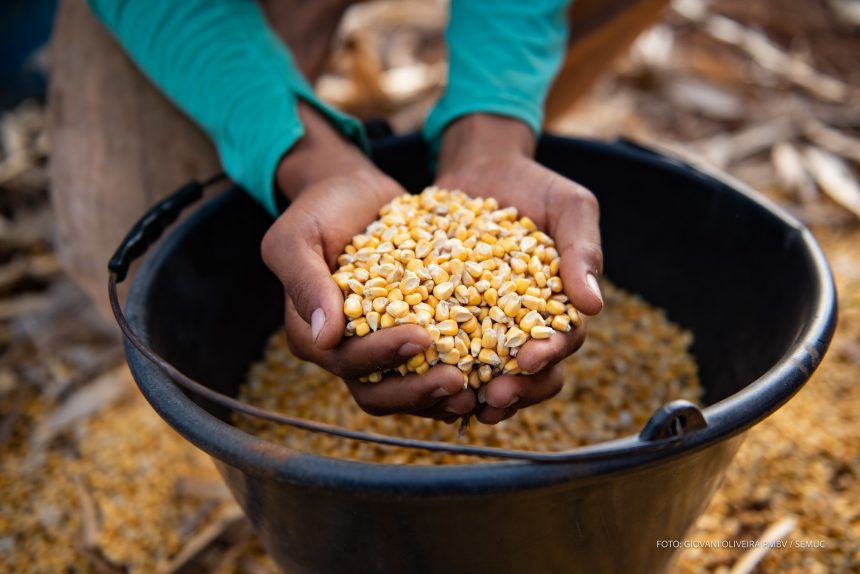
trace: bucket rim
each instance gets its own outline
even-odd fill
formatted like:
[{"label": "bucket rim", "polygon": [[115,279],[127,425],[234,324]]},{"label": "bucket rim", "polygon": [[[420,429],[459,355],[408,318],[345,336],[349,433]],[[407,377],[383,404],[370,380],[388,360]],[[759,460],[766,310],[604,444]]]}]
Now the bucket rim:
[{"label": "bucket rim", "polygon": [[[801,242],[814,271],[815,303],[808,321],[790,347],[770,369],[741,390],[702,409],[708,425],[682,438],[675,446],[625,457],[624,451],[640,441],[635,435],[597,444],[618,454],[599,462],[547,463],[508,461],[446,465],[396,465],[355,461],[298,451],[258,437],[229,424],[200,407],[131,344],[124,341],[129,365],[141,392],[159,415],[187,440],[216,459],[243,472],[265,478],[317,487],[423,494],[461,495],[516,490],[590,478],[657,464],[706,447],[740,433],[772,414],[800,389],[820,363],[835,330],[837,313],[835,284],[825,255],[810,231],[802,223],[762,195],[728,175],[688,163],[625,140],[604,141],[543,135],[539,145],[572,144],[614,154],[622,160],[645,163],[696,177],[740,195],[770,217],[793,229],[792,240]],[[146,341],[148,337],[143,303],[159,268],[175,246],[202,221],[244,192],[233,188],[207,201],[163,239],[143,262],[134,278],[127,300],[127,320]],[[375,153],[420,139],[418,134],[385,138],[374,143]]]}]

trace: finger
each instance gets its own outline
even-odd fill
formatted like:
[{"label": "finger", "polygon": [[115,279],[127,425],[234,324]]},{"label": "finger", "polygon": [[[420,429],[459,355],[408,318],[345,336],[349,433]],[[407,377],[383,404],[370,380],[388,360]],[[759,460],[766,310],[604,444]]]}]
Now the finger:
[{"label": "finger", "polygon": [[261,245],[261,253],[267,265],[283,284],[286,295],[293,303],[300,317],[311,326],[311,333],[314,344],[321,349],[331,349],[340,341],[345,325],[343,310],[344,298],[339,288],[333,279],[322,249],[323,241],[313,216],[297,205],[293,205],[275,223],[266,234]]},{"label": "finger", "polygon": [[594,315],[602,311],[603,301],[598,282],[602,274],[603,259],[599,228],[599,207],[594,195],[572,182],[568,182],[574,187],[551,224],[551,230],[555,237],[561,259],[560,272],[566,293],[575,307],[587,315]]},{"label": "finger", "polygon": [[536,373],[543,370],[546,366],[554,364],[577,351],[582,345],[585,339],[586,331],[586,322],[584,319],[582,324],[577,328],[565,333],[561,332],[553,332],[548,339],[531,339],[523,345],[517,355],[517,362],[520,368],[528,373]]},{"label": "finger", "polygon": [[488,384],[485,393],[485,406],[499,411],[499,418],[504,410],[512,407],[523,408],[542,402],[556,395],[561,389],[564,383],[562,366],[556,365],[549,369],[531,376],[515,375],[505,375],[494,378]]},{"label": "finger", "polygon": [[357,403],[366,412],[375,416],[403,413],[410,413],[430,408],[444,398],[452,396],[462,391],[464,382],[462,372],[454,366],[442,364],[434,366],[422,375],[410,374],[405,376],[393,375],[388,376],[378,383],[361,383],[349,380],[347,384]]},{"label": "finger", "polygon": [[432,340],[426,329],[418,325],[405,325],[388,328],[360,337],[356,336],[344,339],[334,350],[324,350],[314,343],[310,327],[297,313],[291,301],[288,301],[285,319],[287,337],[291,351],[298,357],[315,363],[344,379],[357,379],[378,371],[393,369],[430,346]]},{"label": "finger", "polygon": [[440,420],[447,420],[452,417],[456,419],[473,412],[478,403],[474,392],[470,389],[462,389],[456,394],[441,400],[430,408],[413,412],[413,415]]}]

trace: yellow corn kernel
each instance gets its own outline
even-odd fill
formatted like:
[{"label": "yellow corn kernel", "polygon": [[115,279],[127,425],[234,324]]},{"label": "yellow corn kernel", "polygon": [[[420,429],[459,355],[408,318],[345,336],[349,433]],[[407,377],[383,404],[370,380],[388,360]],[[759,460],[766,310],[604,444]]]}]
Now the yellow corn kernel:
[{"label": "yellow corn kernel", "polygon": [[546,302],[546,311],[552,315],[560,315],[565,313],[565,305],[557,300],[551,300]]},{"label": "yellow corn kernel", "polygon": [[468,386],[473,389],[479,389],[481,386],[481,382],[479,376],[479,369],[474,369],[469,373],[468,380]]},{"label": "yellow corn kernel", "polygon": [[417,275],[409,273],[399,284],[399,288],[405,297],[417,290],[421,282]]},{"label": "yellow corn kernel", "polygon": [[521,295],[525,294],[526,291],[531,284],[531,282],[528,278],[520,277],[515,280],[514,282],[516,286],[516,292]]},{"label": "yellow corn kernel", "polygon": [[467,302],[469,305],[476,306],[482,302],[482,297],[476,286],[468,287],[468,298]]},{"label": "yellow corn kernel", "polygon": [[488,383],[492,378],[492,367],[486,364],[481,366],[478,370],[478,376],[479,380],[483,383]]},{"label": "yellow corn kernel", "polygon": [[387,297],[376,297],[372,302],[372,309],[379,313],[383,312],[387,306],[389,302]]},{"label": "yellow corn kernel", "polygon": [[490,287],[483,292],[482,296],[484,301],[487,305],[491,307],[496,304],[498,299],[498,295],[496,289]]},{"label": "yellow corn kernel", "polygon": [[473,318],[473,314],[466,308],[460,305],[456,305],[451,307],[450,314],[450,318],[460,323],[466,322]]},{"label": "yellow corn kernel", "polygon": [[521,300],[523,306],[531,310],[539,310],[541,303],[544,300],[539,297],[527,294],[523,295]]},{"label": "yellow corn kernel", "polygon": [[435,343],[440,339],[441,335],[438,329],[435,325],[428,325],[426,328],[431,337],[431,340]]},{"label": "yellow corn kernel", "polygon": [[528,231],[533,232],[537,230],[537,227],[533,221],[527,216],[523,216],[519,221],[520,225],[526,228]]},{"label": "yellow corn kernel", "polygon": [[498,341],[497,336],[495,329],[491,329],[484,331],[481,341],[482,347],[488,349],[495,349],[497,345]]},{"label": "yellow corn kernel", "polygon": [[490,309],[488,316],[489,318],[498,323],[505,323],[508,321],[508,317],[504,311],[504,310],[497,306],[495,306]]},{"label": "yellow corn kernel", "polygon": [[362,299],[357,295],[350,295],[345,300],[343,309],[345,315],[351,319],[356,319],[362,315]]},{"label": "yellow corn kernel", "polygon": [[455,337],[455,341],[454,350],[461,356],[467,355],[469,352],[469,346],[463,339],[459,337]]},{"label": "yellow corn kernel", "polygon": [[404,301],[409,305],[416,305],[422,302],[421,294],[417,292],[414,292],[404,297]]},{"label": "yellow corn kernel", "polygon": [[502,372],[505,374],[517,374],[521,371],[519,367],[518,362],[516,358],[510,358],[504,364]]},{"label": "yellow corn kernel", "polygon": [[410,358],[407,362],[407,366],[413,369],[426,361],[424,353],[423,352],[415,355]]},{"label": "yellow corn kernel", "polygon": [[460,353],[455,348],[445,353],[440,353],[439,358],[442,363],[453,365],[457,365],[459,361],[460,357]]},{"label": "yellow corn kernel", "polygon": [[459,329],[457,322],[451,319],[448,319],[437,323],[437,327],[441,335],[451,336],[456,335]]},{"label": "yellow corn kernel", "polygon": [[334,273],[333,278],[340,289],[345,292],[349,291],[348,281],[351,277],[350,273]]},{"label": "yellow corn kernel", "polygon": [[499,298],[501,298],[509,294],[517,291],[517,285],[513,281],[509,281],[502,284],[498,289],[497,293]]},{"label": "yellow corn kernel", "polygon": [[419,324],[419,319],[415,313],[410,312],[400,317],[395,319],[395,324],[399,325],[414,324]]},{"label": "yellow corn kernel", "polygon": [[441,284],[449,281],[450,276],[442,267],[437,264],[432,264],[427,267],[430,273],[431,277],[437,286]]},{"label": "yellow corn kernel", "polygon": [[447,300],[454,292],[454,287],[453,283],[445,281],[447,282],[437,283],[433,290],[433,295],[441,301]]},{"label": "yellow corn kernel", "polygon": [[523,261],[523,259],[515,258],[510,261],[510,266],[513,272],[517,274],[522,274],[526,272],[527,268],[527,262]]},{"label": "yellow corn kernel", "polygon": [[396,319],[388,313],[381,314],[380,322],[380,326],[382,329],[391,327],[395,325]]},{"label": "yellow corn kernel", "polygon": [[460,325],[460,329],[462,329],[464,333],[470,334],[476,331],[479,325],[476,317],[472,316],[468,320]]},{"label": "yellow corn kernel", "polygon": [[378,330],[379,326],[380,317],[380,313],[376,311],[372,311],[366,314],[366,321],[370,330],[374,332]]},{"label": "yellow corn kernel", "polygon": [[457,364],[458,368],[463,372],[466,373],[470,372],[474,363],[474,359],[471,355],[467,354],[460,357]]},{"label": "yellow corn kernel", "polygon": [[355,330],[355,335],[360,337],[368,334],[371,330],[368,320],[364,320],[356,325]]},{"label": "yellow corn kernel", "polygon": [[519,327],[524,331],[530,334],[535,326],[545,326],[544,320],[538,312],[534,311],[529,311],[519,322]]},{"label": "yellow corn kernel", "polygon": [[506,346],[512,348],[521,346],[527,341],[528,335],[523,330],[516,326],[513,326],[507,330],[504,340]]},{"label": "yellow corn kernel", "polygon": [[444,353],[449,351],[453,349],[455,345],[455,340],[453,336],[441,336],[436,342],[436,348],[439,353]]},{"label": "yellow corn kernel", "polygon": [[499,357],[497,353],[493,349],[483,348],[478,355],[478,361],[487,365],[494,366],[492,367],[499,366],[501,362]]},{"label": "yellow corn kernel", "polygon": [[465,270],[471,277],[476,278],[480,277],[484,270],[480,263],[473,261],[467,261],[465,264]]},{"label": "yellow corn kernel", "polygon": [[554,330],[561,332],[569,332],[571,329],[571,323],[570,319],[567,315],[563,314],[556,314],[552,319],[550,325]]},{"label": "yellow corn kernel", "polygon": [[460,303],[464,305],[468,304],[469,300],[469,291],[467,286],[463,284],[457,286],[454,290],[454,296]]},{"label": "yellow corn kernel", "polygon": [[571,305],[567,305],[567,314],[571,321],[571,325],[575,328],[577,328],[583,323],[578,311]]},{"label": "yellow corn kernel", "polygon": [[434,318],[437,323],[450,319],[450,313],[451,305],[446,301],[441,301],[436,305],[435,309]]},{"label": "yellow corn kernel", "polygon": [[434,345],[424,351],[424,356],[427,363],[431,365],[435,364],[438,360],[439,354],[437,349]]},{"label": "yellow corn kernel", "polygon": [[414,372],[419,375],[423,374],[429,370],[430,368],[430,364],[426,362],[423,362],[422,364],[415,368]]},{"label": "yellow corn kernel", "polygon": [[531,329],[530,334],[532,338],[537,339],[546,339],[550,337],[554,331],[551,327],[538,325]]},{"label": "yellow corn kernel", "polygon": [[388,290],[384,287],[365,287],[364,292],[364,297],[371,300],[381,297],[387,297]]},{"label": "yellow corn kernel", "polygon": [[520,297],[512,294],[508,296],[509,298],[505,304],[503,309],[506,316],[511,317],[515,317],[519,311],[521,307],[521,302],[522,302]]},{"label": "yellow corn kernel", "polygon": [[398,318],[402,317],[409,312],[409,305],[405,301],[399,300],[393,300],[388,304],[385,311],[393,317]]}]

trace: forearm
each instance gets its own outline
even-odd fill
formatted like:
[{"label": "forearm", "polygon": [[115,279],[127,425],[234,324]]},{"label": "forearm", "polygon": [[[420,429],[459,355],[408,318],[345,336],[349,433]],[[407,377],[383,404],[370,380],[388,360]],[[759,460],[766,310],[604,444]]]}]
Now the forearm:
[{"label": "forearm", "polygon": [[294,64],[288,51],[269,27],[257,2],[250,0],[186,0],[179,2],[168,0],[89,0],[95,12],[120,41],[137,64],[173,101],[203,127],[216,142],[225,170],[272,213],[276,213],[274,193],[275,174],[282,157],[305,133],[298,109],[298,101],[307,101],[327,120],[353,141],[364,143],[360,124],[320,103]]},{"label": "forearm", "polygon": [[428,118],[424,133],[433,149],[437,151],[447,127],[458,118],[475,113],[488,113],[517,119],[529,127],[534,134],[539,132],[543,119],[543,105],[549,88],[562,62],[567,38],[567,15],[568,0],[537,0],[526,2],[519,0],[500,0],[491,4],[464,0],[452,0],[451,15],[446,34],[449,52],[449,81],[445,93]]}]

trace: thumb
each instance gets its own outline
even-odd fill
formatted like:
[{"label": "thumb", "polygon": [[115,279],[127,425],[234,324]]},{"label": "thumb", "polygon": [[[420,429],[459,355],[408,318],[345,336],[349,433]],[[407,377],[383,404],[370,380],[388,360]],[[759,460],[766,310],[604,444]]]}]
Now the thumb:
[{"label": "thumb", "polygon": [[345,319],[343,313],[343,295],[332,277],[324,257],[321,238],[315,231],[302,232],[302,226],[291,222],[286,213],[269,229],[261,245],[261,251],[264,262],[282,283],[286,296],[291,299],[296,310],[303,320],[309,325],[315,345],[321,349],[330,349],[337,345],[341,338],[345,327]]},{"label": "thumb", "polygon": [[559,272],[566,292],[574,306],[587,315],[595,315],[603,309],[603,300],[597,280],[602,274],[603,260],[599,228],[599,207],[593,195],[583,188],[577,187],[574,193],[569,195],[557,218],[554,233],[561,260]]}]

